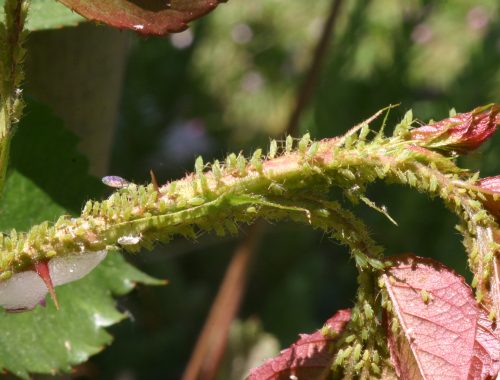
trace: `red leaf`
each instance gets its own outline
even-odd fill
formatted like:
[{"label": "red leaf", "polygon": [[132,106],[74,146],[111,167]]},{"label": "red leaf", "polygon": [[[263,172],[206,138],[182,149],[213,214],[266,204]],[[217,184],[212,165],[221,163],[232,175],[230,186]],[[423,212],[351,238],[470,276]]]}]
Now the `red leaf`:
[{"label": "red leaf", "polygon": [[220,3],[227,0],[59,0],[60,2],[88,19],[102,22],[117,28],[134,30],[142,34],[149,35],[164,35],[169,33],[182,31],[187,28],[187,23],[204,15],[212,10]]},{"label": "red leaf", "polygon": [[412,130],[411,135],[412,139],[416,140],[423,141],[428,148],[434,148],[442,150],[452,150],[462,154],[467,153],[477,148],[494,133],[498,124],[500,124],[500,105],[491,105],[483,107],[479,107],[468,113],[462,113],[435,123],[423,126]]},{"label": "red leaf", "polygon": [[300,339],[293,344],[288,348],[282,351],[278,357],[268,360],[261,366],[252,370],[246,380],[288,380],[296,378],[302,380],[315,380],[326,379],[330,372],[330,366],[334,355],[331,351],[331,345],[350,319],[351,313],[350,309],[346,309],[339,311],[324,324],[328,327],[329,335],[325,336],[321,329],[312,334],[301,334]]},{"label": "red leaf", "polygon": [[485,194],[486,199],[484,203],[486,208],[500,221],[500,175],[495,176],[483,178],[479,180],[477,184]]},{"label": "red leaf", "polygon": [[486,313],[482,309],[478,321],[478,326],[476,334],[476,341],[474,347],[474,355],[472,359],[469,375],[469,379],[494,379],[500,370],[500,338],[498,328],[496,331],[494,323],[488,320]]},{"label": "red leaf", "polygon": [[465,283],[463,278],[445,266],[433,260],[407,255],[393,260],[394,264],[383,276],[385,285],[393,305],[393,314],[400,326],[398,331],[392,329],[392,320],[388,325],[389,347],[394,366],[401,379],[486,379],[488,374],[497,374],[500,356],[500,341],[498,335],[487,321],[485,313],[476,303],[471,288]]}]

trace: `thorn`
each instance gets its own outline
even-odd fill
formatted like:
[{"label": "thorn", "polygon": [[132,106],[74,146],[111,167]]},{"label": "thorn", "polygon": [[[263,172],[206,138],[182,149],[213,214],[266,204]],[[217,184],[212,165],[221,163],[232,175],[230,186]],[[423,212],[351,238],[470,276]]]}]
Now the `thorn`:
[{"label": "thorn", "polygon": [[161,194],[157,179],[152,169],[150,171],[151,181],[155,191],[158,193],[158,196],[161,196]]},{"label": "thorn", "polygon": [[59,304],[57,298],[52,281],[49,270],[48,263],[45,261],[39,261],[35,263],[35,269],[37,273],[44,282],[54,303],[57,310],[59,310]]}]

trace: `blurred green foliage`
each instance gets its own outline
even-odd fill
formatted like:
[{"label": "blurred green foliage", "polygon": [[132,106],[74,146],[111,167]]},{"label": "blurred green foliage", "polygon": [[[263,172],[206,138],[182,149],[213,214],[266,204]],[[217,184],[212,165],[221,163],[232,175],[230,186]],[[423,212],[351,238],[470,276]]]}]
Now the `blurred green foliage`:
[{"label": "blurred green foliage", "polygon": [[[111,172],[136,181],[147,181],[149,169],[153,168],[162,182],[178,177],[191,170],[195,157],[202,153],[207,161],[232,150],[251,153],[251,148],[267,144],[269,135],[283,131],[300,83],[303,79],[331,1],[268,0],[256,2],[232,0],[193,25],[192,29],[166,39],[136,39],[130,57],[122,101],[120,126],[117,132]],[[301,130],[311,132],[314,138],[338,135],[388,104],[401,103],[400,107],[391,113],[389,126],[399,120],[410,107],[422,121],[446,117],[450,108],[466,111],[482,104],[500,101],[500,40],[499,3],[494,0],[465,1],[395,0],[365,1],[343,1],[341,13],[315,95],[301,121]],[[237,241],[201,236],[198,243],[179,241],[130,259],[151,275],[170,279],[172,284],[163,288],[144,288],[120,302],[134,319],[112,328],[116,339],[112,347],[94,358],[79,372],[109,379],[179,379]],[[314,330],[338,309],[348,307],[354,298],[356,273],[346,250],[323,236],[302,226],[286,224],[269,227],[254,263],[240,317],[260,319],[263,329],[277,337],[284,347],[294,341],[298,333]],[[456,219],[439,203],[404,188],[375,184],[370,191],[371,198],[385,206],[400,225],[396,228],[369,208],[358,206],[355,211],[368,222],[376,239],[386,246],[388,255],[410,251],[423,256],[433,256],[466,275],[465,257],[458,235],[453,228]],[[484,148],[463,160],[463,164],[489,175],[500,172],[500,132]]]}]

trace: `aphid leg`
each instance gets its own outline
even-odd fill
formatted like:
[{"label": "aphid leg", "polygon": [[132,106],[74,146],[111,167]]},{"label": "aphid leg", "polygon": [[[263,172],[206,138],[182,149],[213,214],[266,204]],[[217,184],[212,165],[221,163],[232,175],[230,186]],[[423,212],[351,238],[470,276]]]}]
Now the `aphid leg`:
[{"label": "aphid leg", "polygon": [[35,263],[35,268],[36,272],[44,282],[54,303],[57,310],[59,310],[59,304],[57,298],[52,281],[49,270],[48,263],[45,261],[40,261]]}]

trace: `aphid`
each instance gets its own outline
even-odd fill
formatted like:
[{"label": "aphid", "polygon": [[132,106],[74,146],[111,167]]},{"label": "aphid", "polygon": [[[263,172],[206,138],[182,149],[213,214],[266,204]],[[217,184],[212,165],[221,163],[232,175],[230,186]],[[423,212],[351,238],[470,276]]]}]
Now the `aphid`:
[{"label": "aphid", "polygon": [[246,173],[246,160],[244,156],[240,153],[237,158],[237,165],[238,173],[240,176],[244,176]]},{"label": "aphid", "polygon": [[299,140],[298,147],[299,151],[302,153],[306,153],[306,151],[308,147],[311,140],[310,141],[310,137],[309,133],[307,133]]},{"label": "aphid", "polygon": [[186,202],[191,206],[198,206],[202,205],[205,201],[205,198],[196,196],[191,198]]},{"label": "aphid", "polygon": [[285,142],[285,149],[286,153],[290,153],[293,148],[293,140],[292,136],[288,135]]},{"label": "aphid", "polygon": [[106,176],[102,178],[102,182],[106,185],[113,188],[123,188],[128,186],[129,182],[121,177],[117,176]]},{"label": "aphid", "polygon": [[215,160],[212,166],[212,172],[216,180],[219,181],[221,178],[222,177],[222,173],[220,165],[218,160]]},{"label": "aphid", "polygon": [[253,154],[251,160],[251,164],[254,168],[256,170],[259,172],[263,171],[262,170],[262,160],[261,162],[262,151],[261,149],[257,149]]},{"label": "aphid", "polygon": [[139,235],[128,235],[126,236],[120,236],[122,237],[118,238],[117,243],[121,245],[135,245],[139,243],[141,239],[141,236]]},{"label": "aphid", "polygon": [[313,142],[315,143],[312,143],[307,152],[306,157],[308,159],[312,159],[317,153],[319,149],[319,143],[317,142]]},{"label": "aphid", "polygon": [[226,166],[230,169],[234,169],[237,165],[237,156],[233,153],[232,153],[228,155],[226,159]]},{"label": "aphid", "polygon": [[421,295],[422,301],[426,304],[428,304],[432,299],[432,295],[424,289],[421,290]]},{"label": "aphid", "polygon": [[204,164],[203,159],[201,156],[198,156],[195,162],[195,170],[198,175],[203,173],[204,168]]},{"label": "aphid", "polygon": [[269,155],[268,155],[270,159],[276,158],[275,157],[277,153],[278,146],[277,145],[277,141],[273,139],[270,144]]}]

